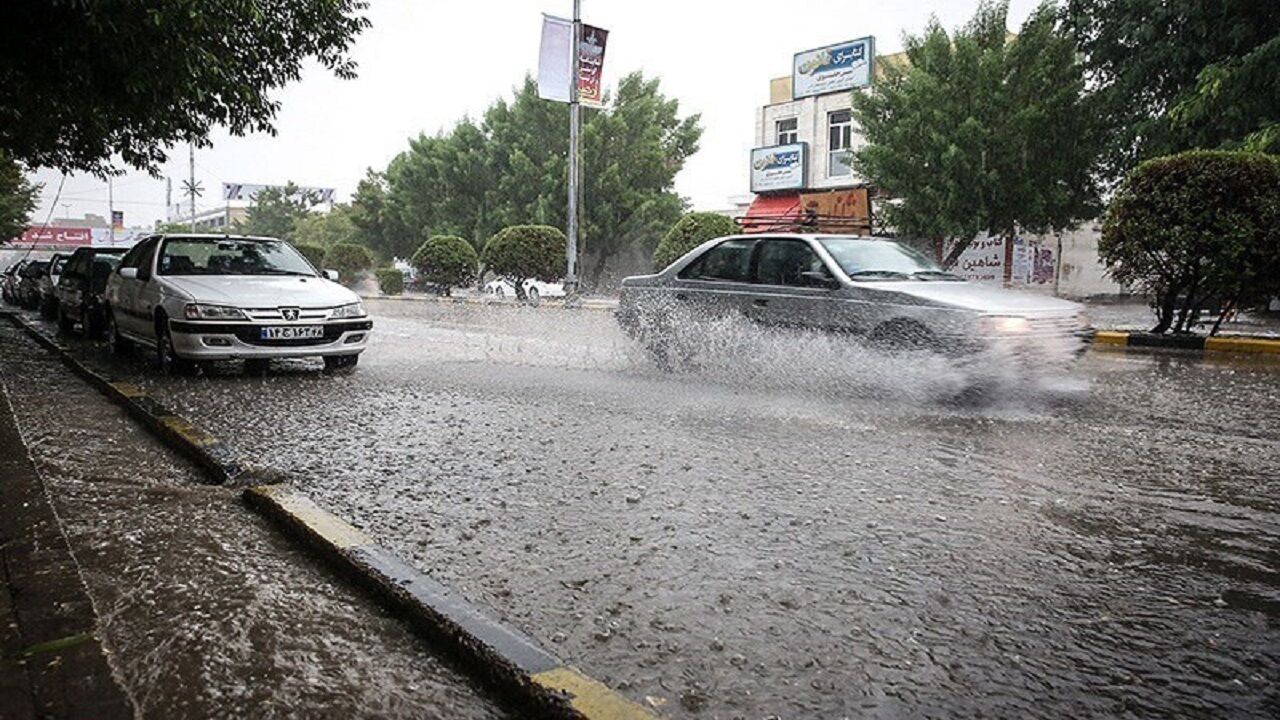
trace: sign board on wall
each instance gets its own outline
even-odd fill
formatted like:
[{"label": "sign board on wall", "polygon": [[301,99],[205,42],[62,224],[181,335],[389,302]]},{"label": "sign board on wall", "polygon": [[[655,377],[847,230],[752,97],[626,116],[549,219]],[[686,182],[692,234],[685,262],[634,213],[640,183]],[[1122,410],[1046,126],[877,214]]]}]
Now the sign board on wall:
[{"label": "sign board on wall", "polygon": [[90,228],[60,227],[50,226],[46,227],[28,227],[20,237],[14,240],[15,245],[45,248],[72,248],[82,246],[88,246],[92,244],[92,232]]},{"label": "sign board on wall", "polygon": [[870,86],[874,60],[874,37],[866,37],[860,39],[796,53],[793,59],[792,94],[794,99],[851,90],[855,88]]},{"label": "sign board on wall", "polygon": [[805,186],[807,171],[807,143],[799,142],[790,144],[756,148],[751,153],[750,191],[757,193],[800,189]]},{"label": "sign board on wall", "polygon": [[1004,238],[980,234],[964,251],[951,271],[971,281],[995,283],[1004,283],[1007,258],[1009,262],[1008,278],[1011,285],[1022,286],[1049,285],[1053,283],[1056,266],[1055,250],[1033,239],[1018,235],[1013,238],[1012,248],[1006,251]]}]

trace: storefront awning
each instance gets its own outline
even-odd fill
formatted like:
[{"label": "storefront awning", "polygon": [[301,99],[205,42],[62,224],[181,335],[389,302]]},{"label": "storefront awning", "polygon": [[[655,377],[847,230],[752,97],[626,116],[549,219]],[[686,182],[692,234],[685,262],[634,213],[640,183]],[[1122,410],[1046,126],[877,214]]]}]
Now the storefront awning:
[{"label": "storefront awning", "polygon": [[774,231],[795,227],[802,217],[799,193],[772,195],[759,195],[753,200],[746,213],[738,222],[745,233]]}]

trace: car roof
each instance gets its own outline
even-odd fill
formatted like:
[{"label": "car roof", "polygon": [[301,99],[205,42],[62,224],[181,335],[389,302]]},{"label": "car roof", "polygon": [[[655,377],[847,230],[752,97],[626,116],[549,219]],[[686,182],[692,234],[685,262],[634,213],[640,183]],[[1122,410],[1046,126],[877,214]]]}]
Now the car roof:
[{"label": "car roof", "polygon": [[166,238],[184,238],[200,240],[235,240],[264,241],[283,242],[280,238],[261,236],[219,233],[161,233],[157,237]]},{"label": "car roof", "polygon": [[759,239],[763,237],[810,240],[817,240],[838,238],[845,239],[850,238],[875,241],[896,242],[896,238],[852,233],[813,233],[779,232],[760,231],[756,232],[725,236],[721,239]]}]

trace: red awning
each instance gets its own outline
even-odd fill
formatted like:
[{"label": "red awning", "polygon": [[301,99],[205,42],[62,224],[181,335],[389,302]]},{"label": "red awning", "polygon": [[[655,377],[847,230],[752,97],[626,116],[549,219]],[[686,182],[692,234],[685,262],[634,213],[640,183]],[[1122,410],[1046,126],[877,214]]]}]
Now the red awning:
[{"label": "red awning", "polygon": [[757,195],[749,207],[744,217],[738,219],[744,233],[763,232],[794,227],[801,217],[800,195],[796,194],[764,195]]}]

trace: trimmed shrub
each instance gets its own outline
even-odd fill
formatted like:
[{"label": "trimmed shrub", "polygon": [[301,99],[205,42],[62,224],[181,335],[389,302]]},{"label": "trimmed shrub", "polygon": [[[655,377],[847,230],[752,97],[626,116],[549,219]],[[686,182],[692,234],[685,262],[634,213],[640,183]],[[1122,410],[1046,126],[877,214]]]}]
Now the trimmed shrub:
[{"label": "trimmed shrub", "polygon": [[292,246],[297,250],[318,270],[322,270],[326,252],[325,248],[319,245],[306,243],[296,243]]},{"label": "trimmed shrub", "polygon": [[423,283],[448,287],[468,285],[476,280],[478,264],[478,256],[471,244],[461,237],[445,235],[428,237],[411,257],[411,263],[418,272]]},{"label": "trimmed shrub", "polygon": [[1219,310],[1219,320],[1233,309],[1280,292],[1280,158],[1255,152],[1192,151],[1145,161],[1125,178],[1108,207],[1099,244],[1099,254],[1113,279],[1147,293],[1158,317],[1153,333],[1190,331],[1201,308],[1213,307]]},{"label": "trimmed shrub", "polygon": [[482,255],[482,260],[488,270],[501,277],[508,279],[515,286],[517,296],[523,300],[525,296],[523,285],[525,280],[535,279],[547,282],[560,281],[566,270],[566,237],[558,228],[542,225],[520,225],[505,228],[497,233],[486,243]]},{"label": "trimmed shrub", "polygon": [[350,284],[356,281],[360,275],[372,267],[374,263],[374,259],[368,249],[361,245],[350,243],[338,243],[327,250],[324,259],[324,268],[338,271],[340,282]]},{"label": "trimmed shrub", "polygon": [[718,237],[737,234],[741,232],[736,223],[730,218],[716,213],[704,212],[692,212],[683,216],[660,241],[654,250],[653,261],[655,270],[662,270],[691,250],[706,241]]},{"label": "trimmed shrub", "polygon": [[381,268],[374,271],[381,293],[385,295],[399,295],[403,293],[404,289],[404,274],[401,270],[394,268]]}]

